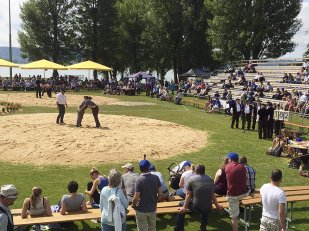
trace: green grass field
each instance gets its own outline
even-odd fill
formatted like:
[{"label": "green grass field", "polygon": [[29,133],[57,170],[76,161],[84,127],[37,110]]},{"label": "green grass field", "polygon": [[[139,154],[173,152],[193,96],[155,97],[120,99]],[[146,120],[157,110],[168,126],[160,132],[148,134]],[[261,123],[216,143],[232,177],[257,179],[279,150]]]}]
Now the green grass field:
[{"label": "green grass field", "polygon": [[[193,128],[204,131],[208,133],[208,145],[197,152],[186,154],[180,154],[171,159],[158,161],[149,159],[164,176],[167,182],[168,176],[167,168],[172,161],[177,163],[186,160],[190,160],[195,164],[205,164],[207,174],[213,177],[221,162],[223,156],[232,151],[234,151],[241,155],[245,155],[248,159],[249,164],[255,168],[257,173],[257,187],[259,187],[264,183],[269,182],[269,176],[272,169],[279,168],[284,172],[282,186],[297,185],[308,185],[309,179],[298,175],[298,171],[287,167],[288,160],[284,158],[277,158],[265,155],[265,151],[271,146],[271,141],[257,139],[258,136],[256,131],[244,132],[238,129],[230,129],[230,117],[222,114],[207,114],[198,109],[192,107],[181,105],[176,105],[141,96],[131,97],[121,96],[117,96],[118,99],[128,101],[139,101],[154,102],[157,104],[153,106],[126,107],[124,106],[101,106],[100,111],[101,112],[100,119],[104,127],[104,114],[124,115],[150,118],[178,123]],[[60,200],[62,195],[67,193],[66,187],[68,182],[73,179],[79,182],[80,188],[80,192],[84,191],[86,183],[90,180],[88,173],[92,166],[73,167],[63,166],[35,166],[0,162],[0,185],[10,183],[15,184],[19,192],[19,197],[12,208],[20,208],[25,197],[29,197],[33,186],[40,185],[43,189],[43,194],[49,197],[52,204],[56,204]],[[293,230],[309,230],[309,202],[295,204],[294,219],[292,226]],[[228,215],[226,213],[210,212],[208,230],[230,230]],[[157,230],[173,230],[173,226],[175,222],[175,216],[159,216],[157,226]],[[75,222],[75,224],[67,228],[67,230],[100,230],[100,225],[89,222]],[[18,113],[45,113],[56,112],[55,108],[41,107],[24,107],[23,111]],[[187,216],[185,230],[199,230],[198,216],[192,216],[188,214]],[[250,230],[259,230],[259,220],[261,216],[261,207],[255,207],[252,218],[253,222]],[[108,163],[95,166],[105,174],[112,168],[122,169],[119,167],[125,163]],[[134,220],[128,220],[127,225],[127,230],[136,230],[136,226]],[[76,113],[76,108],[68,108],[67,113]],[[132,163],[137,165],[139,159]]]}]

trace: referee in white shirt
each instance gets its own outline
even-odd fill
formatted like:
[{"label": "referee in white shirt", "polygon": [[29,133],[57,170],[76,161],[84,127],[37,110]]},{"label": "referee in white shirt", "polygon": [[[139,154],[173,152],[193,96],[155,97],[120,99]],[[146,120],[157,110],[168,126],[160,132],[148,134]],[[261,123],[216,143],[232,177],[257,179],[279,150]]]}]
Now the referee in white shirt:
[{"label": "referee in white shirt", "polygon": [[56,100],[57,105],[59,112],[59,113],[57,117],[56,123],[59,124],[65,124],[63,120],[65,112],[65,107],[67,107],[66,97],[67,98],[64,94],[65,94],[65,90],[63,89],[61,89],[61,91],[58,95],[57,93]]}]

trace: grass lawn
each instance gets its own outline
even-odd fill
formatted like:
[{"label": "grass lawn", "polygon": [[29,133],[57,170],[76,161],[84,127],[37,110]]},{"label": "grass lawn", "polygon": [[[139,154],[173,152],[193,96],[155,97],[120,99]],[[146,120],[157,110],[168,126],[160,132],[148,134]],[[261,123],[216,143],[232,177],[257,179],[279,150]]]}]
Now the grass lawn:
[{"label": "grass lawn", "polygon": [[[256,169],[257,175],[257,188],[263,184],[269,182],[269,176],[272,169],[279,168],[284,172],[282,186],[297,185],[308,185],[309,179],[299,176],[297,170],[288,168],[287,166],[288,160],[284,158],[277,158],[265,155],[267,148],[271,146],[271,142],[264,140],[257,140],[258,136],[256,131],[244,132],[238,129],[230,129],[231,118],[221,114],[211,114],[205,113],[198,109],[192,107],[181,105],[175,105],[170,103],[158,101],[144,96],[129,97],[125,96],[117,96],[116,98],[125,101],[143,101],[156,103],[156,105],[150,106],[127,107],[125,106],[101,106],[100,109],[101,114],[99,119],[104,127],[104,114],[123,115],[151,118],[173,122],[204,131],[208,131],[208,146],[196,152],[185,154],[180,154],[173,158],[166,160],[154,161],[150,159],[159,171],[165,176],[167,182],[168,176],[167,166],[174,162],[178,163],[184,160],[190,160],[195,164],[204,164],[206,167],[206,173],[213,177],[219,166],[223,156],[232,151],[234,151],[241,155],[245,155],[248,159],[248,163]],[[73,179],[79,182],[81,193],[85,188],[86,184],[90,179],[88,174],[91,166],[74,167],[62,166],[36,166],[6,163],[0,161],[0,185],[10,183],[15,184],[19,192],[19,197],[12,208],[20,208],[25,197],[29,197],[33,186],[40,185],[43,189],[43,194],[49,197],[52,204],[56,204],[60,200],[62,195],[67,193],[66,187],[68,182]],[[294,230],[309,230],[309,202],[295,204],[294,220],[292,226]],[[228,215],[225,213],[210,212],[208,230],[230,230]],[[159,216],[159,221],[157,224],[158,230],[173,230],[173,226],[175,222],[175,216],[164,215],[166,216]],[[100,225],[89,222],[75,222],[75,224],[67,228],[67,230],[100,230]],[[25,107],[21,113],[45,113],[56,112],[56,108],[40,107]],[[192,216],[187,214],[185,230],[199,230],[198,216]],[[253,223],[250,230],[259,230],[259,219],[261,216],[261,208],[257,206],[254,210],[252,219]],[[112,168],[122,169],[119,167],[125,163],[108,163],[95,166],[105,174]],[[127,225],[127,230],[136,230],[136,226],[134,220],[128,220]],[[76,113],[76,108],[68,108],[66,113]],[[91,92],[91,95],[100,94]],[[137,165],[138,160],[132,164]],[[33,143],[37,143],[34,139]],[[85,93],[78,93],[82,95]]]}]

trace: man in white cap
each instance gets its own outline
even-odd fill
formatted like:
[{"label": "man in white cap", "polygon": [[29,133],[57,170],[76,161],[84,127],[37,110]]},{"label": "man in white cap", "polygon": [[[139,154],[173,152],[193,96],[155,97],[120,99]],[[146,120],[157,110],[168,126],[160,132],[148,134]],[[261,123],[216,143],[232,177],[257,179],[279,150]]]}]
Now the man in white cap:
[{"label": "man in white cap", "polygon": [[134,191],[136,179],[139,177],[139,174],[134,172],[134,168],[132,164],[130,163],[126,163],[122,168],[124,169],[124,173],[122,176],[122,188],[124,188],[126,192],[126,194],[128,201],[131,205],[132,202],[132,199],[134,195]]},{"label": "man in white cap", "polygon": [[13,218],[9,208],[9,206],[14,204],[14,202],[17,198],[17,195],[18,193],[15,186],[13,185],[4,185],[1,187],[0,196],[0,231],[13,231],[14,229]]}]

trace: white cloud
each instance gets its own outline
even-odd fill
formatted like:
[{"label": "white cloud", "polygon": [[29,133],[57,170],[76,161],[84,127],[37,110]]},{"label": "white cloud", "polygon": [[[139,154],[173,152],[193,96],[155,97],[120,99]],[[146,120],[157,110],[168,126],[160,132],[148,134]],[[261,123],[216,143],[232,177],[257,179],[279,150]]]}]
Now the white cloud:
[{"label": "white cloud", "polygon": [[[9,46],[9,0],[1,0],[0,3],[0,46]],[[21,21],[19,16],[20,12],[20,4],[21,4],[27,0],[11,0],[11,14],[12,34],[12,46],[16,47],[20,47],[17,41],[17,33],[20,28],[20,25]]]},{"label": "white cloud", "polygon": [[298,58],[302,57],[304,52],[306,51],[306,47],[309,42],[309,0],[305,0],[303,3],[303,6],[298,18],[302,20],[302,24],[303,24],[299,31],[296,33],[293,39],[297,44],[297,46],[294,51],[283,56],[283,58]]}]

